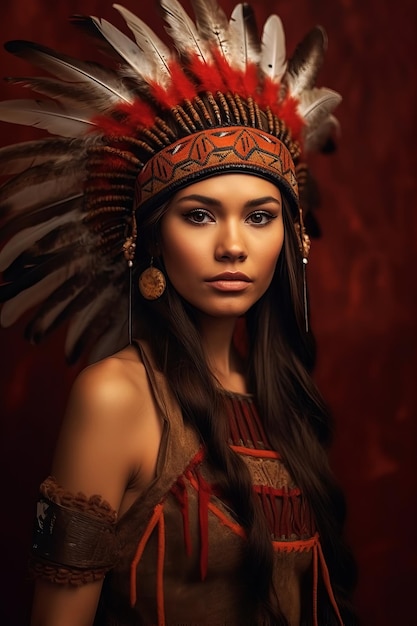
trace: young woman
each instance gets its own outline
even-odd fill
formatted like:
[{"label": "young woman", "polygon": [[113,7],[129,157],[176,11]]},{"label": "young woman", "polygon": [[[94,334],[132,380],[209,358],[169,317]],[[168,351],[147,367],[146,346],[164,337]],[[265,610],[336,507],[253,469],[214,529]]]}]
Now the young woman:
[{"label": "young woman", "polygon": [[[79,313],[69,341],[76,346],[87,332],[94,333],[94,320],[111,333],[124,291],[120,281],[122,260],[128,261],[130,287],[138,282],[140,288],[129,296],[134,332],[129,346],[83,370],[75,383],[60,434],[51,476],[42,484],[32,550],[32,568],[37,578],[31,626],[231,625],[348,626],[357,623],[350,604],[355,569],[342,539],[343,500],[329,470],[326,453],[330,430],[328,413],[310,376],[315,352],[307,321],[304,267],[308,248],[297,184],[307,178],[300,166],[301,150],[324,147],[336,123],[329,113],[340,99],[334,92],[314,90],[315,75],[325,42],[321,28],[309,35],[287,68],[268,45],[268,33],[282,34],[276,17],[265,25],[262,50],[259,42],[245,60],[227,57],[225,45],[243,32],[252,32],[253,16],[246,4],[236,8],[229,23],[214,2],[193,2],[198,25],[189,22],[177,2],[161,2],[185,67],[181,68],[156,39],[160,72],[169,72],[156,83],[152,72],[135,81],[124,67],[119,75],[106,74],[107,89],[118,90],[119,102],[109,104],[97,93],[98,114],[87,119],[94,132],[82,133],[71,108],[64,131],[72,138],[53,143],[52,152],[58,161],[48,199],[15,198],[12,185],[9,200],[25,203],[21,225],[31,222],[23,244],[13,237],[0,254],[0,262],[12,258],[8,271],[3,314],[10,316],[18,293],[38,287],[48,299],[31,325],[34,333],[75,311]],[[30,179],[44,191],[52,145],[45,142],[25,147],[25,158],[37,153]],[[92,23],[124,59],[130,44],[92,17]],[[138,19],[119,7],[139,41],[138,56],[146,50],[150,34]],[[58,54],[23,44],[23,54],[54,67]],[[178,23],[187,24],[199,54],[178,39]],[[56,179],[70,166],[73,175],[64,197]],[[74,84],[59,84],[64,106],[74,97]],[[79,99],[95,100],[78,79]],[[85,75],[86,66],[72,60],[72,71]],[[8,159],[20,161],[22,150],[8,151]],[[103,83],[104,70],[89,67]],[[8,46],[21,55],[22,43]],[[46,80],[41,89],[56,91]]]}]

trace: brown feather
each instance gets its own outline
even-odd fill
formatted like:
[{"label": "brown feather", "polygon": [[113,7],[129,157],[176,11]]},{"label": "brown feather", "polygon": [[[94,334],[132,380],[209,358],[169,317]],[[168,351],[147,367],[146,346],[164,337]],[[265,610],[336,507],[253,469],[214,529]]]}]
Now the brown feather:
[{"label": "brown feather", "polygon": [[34,167],[52,159],[55,162],[72,160],[73,158],[77,159],[86,152],[87,146],[90,142],[85,139],[79,139],[64,137],[48,137],[43,139],[18,143],[13,145],[0,148],[0,175],[9,175],[19,173],[30,167]]}]

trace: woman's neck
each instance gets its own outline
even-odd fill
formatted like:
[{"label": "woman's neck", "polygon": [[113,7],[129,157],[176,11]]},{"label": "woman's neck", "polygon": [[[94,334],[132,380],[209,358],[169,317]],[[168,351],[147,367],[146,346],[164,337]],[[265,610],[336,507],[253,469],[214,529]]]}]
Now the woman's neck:
[{"label": "woman's neck", "polygon": [[233,339],[237,318],[210,318],[206,316],[202,316],[199,320],[199,328],[202,339],[202,343],[208,364],[213,374],[223,388],[227,390],[242,393],[247,393],[247,387],[244,373],[245,371],[243,360],[238,354],[234,345]]}]

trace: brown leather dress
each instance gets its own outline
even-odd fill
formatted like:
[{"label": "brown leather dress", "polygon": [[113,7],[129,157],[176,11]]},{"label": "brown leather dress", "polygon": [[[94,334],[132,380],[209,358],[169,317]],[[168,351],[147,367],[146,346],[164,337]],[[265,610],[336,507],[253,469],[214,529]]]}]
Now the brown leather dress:
[{"label": "brown leather dress", "polygon": [[[118,557],[105,578],[95,626],[256,626],[249,621],[250,603],[244,580],[243,561],[245,533],[216,489],[216,481],[195,431],[184,423],[180,410],[168,389],[164,376],[154,367],[148,350],[142,343],[139,347],[164,424],[155,480],[115,524]],[[334,599],[313,518],[302,494],[292,480],[278,454],[270,448],[251,397],[226,393],[232,447],[246,462],[269,526],[275,555],[274,582],[281,609],[291,626],[307,623],[317,626],[317,585],[320,574],[339,620],[343,624]]]}]

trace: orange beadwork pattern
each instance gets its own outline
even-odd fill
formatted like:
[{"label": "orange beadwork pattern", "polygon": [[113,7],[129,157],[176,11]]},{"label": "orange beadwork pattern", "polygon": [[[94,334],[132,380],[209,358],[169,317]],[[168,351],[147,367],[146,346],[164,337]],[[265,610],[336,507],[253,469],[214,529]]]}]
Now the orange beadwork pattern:
[{"label": "orange beadwork pattern", "polygon": [[190,183],[198,176],[198,180],[218,174],[236,171],[240,172],[247,171],[269,179],[273,182],[279,182],[285,187],[296,206],[298,198],[298,189],[293,160],[287,147],[277,138],[264,131],[253,128],[232,127],[218,128],[201,131],[182,138],[161,150],[150,159],[139,173],[136,186],[135,207],[145,211],[150,202],[154,206],[160,205],[179,189]]}]

